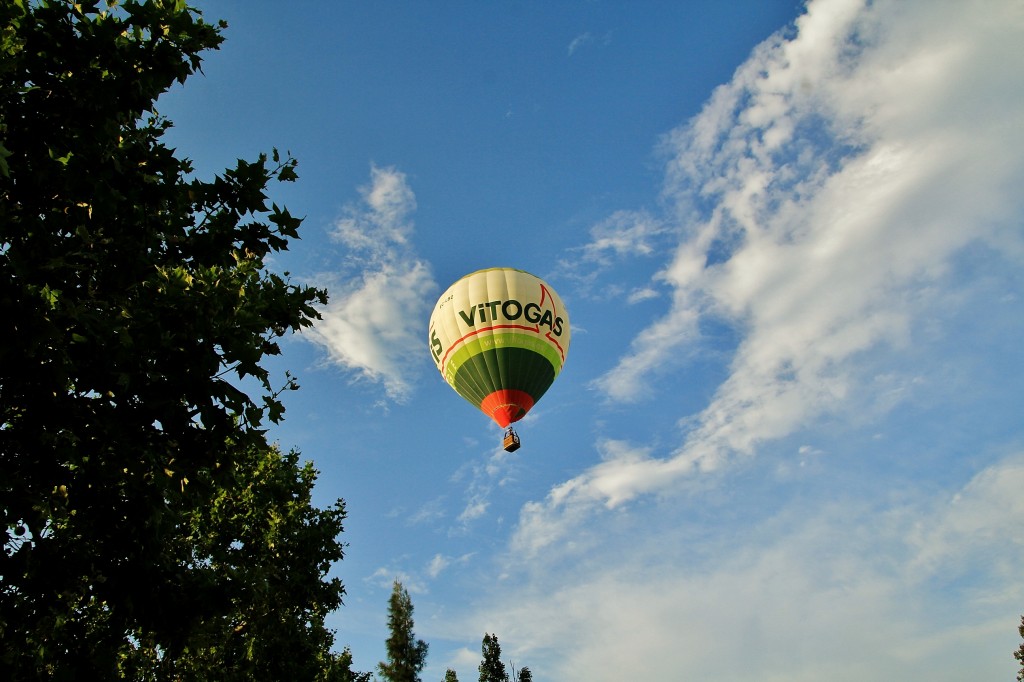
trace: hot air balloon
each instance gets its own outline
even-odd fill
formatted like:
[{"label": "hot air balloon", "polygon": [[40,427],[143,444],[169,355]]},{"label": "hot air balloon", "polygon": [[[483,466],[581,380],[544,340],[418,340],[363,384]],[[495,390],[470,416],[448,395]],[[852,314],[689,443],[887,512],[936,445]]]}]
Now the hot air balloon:
[{"label": "hot air balloon", "polygon": [[431,354],[443,378],[457,393],[491,417],[505,431],[504,448],[512,452],[519,447],[520,441],[511,424],[523,418],[547,390],[562,369],[570,344],[569,318],[561,299],[547,283],[532,274],[512,268],[492,268],[473,272],[456,281],[439,298],[430,317],[428,339]]}]

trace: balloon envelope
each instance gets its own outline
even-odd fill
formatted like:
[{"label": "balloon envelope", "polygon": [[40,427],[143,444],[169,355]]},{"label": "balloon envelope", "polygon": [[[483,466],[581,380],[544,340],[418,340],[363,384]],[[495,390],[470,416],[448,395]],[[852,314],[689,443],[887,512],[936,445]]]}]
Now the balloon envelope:
[{"label": "balloon envelope", "polygon": [[437,368],[456,392],[504,427],[523,418],[546,391],[561,371],[570,343],[569,319],[561,300],[552,288],[541,279],[525,271],[508,268],[492,268],[471,273],[452,284],[437,301],[429,322],[428,343]]}]

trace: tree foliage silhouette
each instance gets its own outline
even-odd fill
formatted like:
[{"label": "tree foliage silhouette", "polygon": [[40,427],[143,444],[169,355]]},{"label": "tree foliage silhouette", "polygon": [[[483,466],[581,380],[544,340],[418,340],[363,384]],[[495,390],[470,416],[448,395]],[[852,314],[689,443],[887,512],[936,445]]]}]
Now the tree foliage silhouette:
[{"label": "tree foliage silhouette", "polygon": [[0,505],[7,531],[0,559],[0,667],[10,679],[49,678],[112,679],[346,679],[348,662],[330,652],[334,637],[323,625],[325,615],[340,605],[344,586],[326,573],[342,556],[343,501],[321,511],[310,504],[316,470],[268,444],[265,427],[283,417],[282,391],[298,387],[289,374],[276,380],[262,363],[280,352],[278,338],[312,324],[327,293],[295,284],[265,268],[266,259],[298,237],[299,219],[267,199],[270,182],[296,180],[296,161],[277,152],[242,161],[208,182],[193,177],[193,167],[162,141],[171,124],[156,113],[157,97],[198,70],[202,51],[219,48],[223,24],[210,24],[182,1],[8,0],[0,7],[0,335]]},{"label": "tree foliage silhouette", "polygon": [[508,675],[504,664],[501,660],[501,648],[497,636],[486,632],[482,641],[482,661],[478,667],[479,673],[479,682],[508,682]]}]

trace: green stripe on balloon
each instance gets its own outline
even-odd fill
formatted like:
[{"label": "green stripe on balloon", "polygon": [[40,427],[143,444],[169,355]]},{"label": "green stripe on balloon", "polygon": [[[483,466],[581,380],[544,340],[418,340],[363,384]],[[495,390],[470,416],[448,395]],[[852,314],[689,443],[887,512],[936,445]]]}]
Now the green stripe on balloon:
[{"label": "green stripe on balloon", "polygon": [[[530,350],[517,347],[499,347],[488,350],[483,350],[463,360],[455,371],[450,381],[454,389],[468,401],[478,407],[488,395],[500,389],[510,389],[525,392],[536,402],[552,384],[556,375],[554,368],[546,355]],[[500,378],[501,385],[496,385],[491,377]]]},{"label": "green stripe on balloon", "polygon": [[541,354],[549,361],[555,376],[560,373],[563,362],[559,351],[543,337],[533,333],[526,333],[496,330],[481,333],[463,341],[447,360],[445,366],[445,376],[453,376],[462,365],[471,357],[483,352],[497,348],[515,347]]}]

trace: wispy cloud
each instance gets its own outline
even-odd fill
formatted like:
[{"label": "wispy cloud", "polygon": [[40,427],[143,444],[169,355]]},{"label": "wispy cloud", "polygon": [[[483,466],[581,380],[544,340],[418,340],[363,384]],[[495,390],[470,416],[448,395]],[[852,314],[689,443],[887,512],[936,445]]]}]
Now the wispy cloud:
[{"label": "wispy cloud", "polygon": [[490,498],[494,489],[505,486],[514,476],[514,471],[519,461],[519,457],[499,449],[480,461],[471,462],[462,467],[453,479],[457,481],[466,480],[465,495],[466,501],[463,509],[456,519],[458,525],[449,531],[453,534],[458,534],[466,531],[471,523],[486,515],[491,505]]},{"label": "wispy cloud", "polygon": [[362,204],[345,206],[343,217],[337,221],[333,233],[336,239],[357,252],[368,253],[373,261],[392,261],[400,257],[398,251],[406,246],[413,231],[413,224],[410,217],[416,206],[415,195],[408,185],[406,175],[393,168],[381,168],[373,166],[371,170],[371,183],[360,189]]},{"label": "wispy cloud", "polygon": [[437,553],[420,569],[407,570],[390,568],[386,566],[377,569],[370,575],[364,579],[366,583],[382,589],[390,589],[396,580],[401,583],[410,593],[423,595],[430,592],[430,581],[435,580],[451,567],[464,565],[472,560],[475,554],[471,552],[456,556],[450,556]]},{"label": "wispy cloud", "polygon": [[666,226],[646,211],[618,211],[591,229],[592,241],[579,250],[581,259],[587,263],[608,266],[614,261],[628,256],[649,256],[655,253],[658,237],[666,233]]},{"label": "wispy cloud", "polygon": [[568,55],[571,56],[582,47],[594,41],[593,35],[589,32],[584,32],[573,39],[568,46],[567,51]]},{"label": "wispy cloud", "polygon": [[[768,680],[961,679],[1012,675],[1012,650],[1024,591],[1013,568],[1024,561],[1024,546],[1015,536],[1024,516],[1017,492],[1024,483],[1024,461],[1018,453],[991,463],[958,489],[871,478],[871,493],[853,492],[825,434],[837,423],[855,432],[858,418],[872,425],[858,433],[869,444],[872,429],[899,428],[897,407],[915,399],[955,402],[954,393],[985,401],[985,377],[970,374],[993,362],[971,344],[1002,328],[1020,335],[1019,272],[1024,260],[1020,217],[1024,212],[1024,78],[1013,57],[1024,37],[1024,14],[1013,4],[812,1],[796,27],[762,44],[694,119],[665,137],[665,198],[676,213],[651,224],[673,225],[682,238],[653,282],[670,293],[665,311],[633,339],[630,351],[594,385],[612,401],[637,403],[656,398],[659,373],[679,370],[671,358],[700,349],[703,320],[725,321],[740,336],[727,373],[702,411],[680,416],[679,443],[631,443],[609,437],[596,443],[600,461],[522,507],[508,550],[502,601],[483,605],[466,630],[499,613],[492,625],[554,679],[622,679],[642,668],[646,679],[763,679]],[[639,249],[618,249],[600,228],[577,253],[597,270],[624,258],[645,257]],[[776,480],[771,493],[744,508],[746,491],[728,491],[749,470]],[[941,445],[915,439],[918,457]],[[963,457],[976,463],[983,456],[965,443]],[[783,487],[799,483],[802,496],[788,497]]]},{"label": "wispy cloud", "polygon": [[415,373],[411,371],[411,364],[422,344],[421,333],[429,307],[429,299],[437,290],[429,265],[416,256],[410,241],[414,231],[411,215],[416,206],[415,197],[404,174],[393,168],[380,168],[373,166],[369,185],[360,189],[361,203],[348,205],[334,227],[332,236],[348,249],[347,259],[338,265],[338,272],[326,277],[331,300],[309,337],[327,350],[330,361],[348,370],[353,379],[381,383],[390,399],[400,402],[407,401],[413,389]]},{"label": "wispy cloud", "polygon": [[568,56],[572,56],[585,47],[593,45],[606,46],[610,44],[612,39],[612,32],[607,32],[600,35],[596,35],[588,30],[574,37],[567,47],[567,52]]},{"label": "wispy cloud", "polygon": [[445,499],[442,495],[428,501],[413,512],[408,518],[408,523],[412,525],[417,525],[437,522],[445,516]]},{"label": "wispy cloud", "polygon": [[451,563],[451,558],[440,554],[436,554],[431,560],[427,568],[427,573],[431,578],[435,578],[443,572]]},{"label": "wispy cloud", "polygon": [[632,302],[657,297],[658,294],[649,281],[630,285],[618,283],[609,283],[609,273],[638,259],[651,259],[671,248],[671,239],[676,229],[646,211],[618,211],[590,228],[591,241],[584,245],[570,250],[568,257],[560,260],[558,268],[560,276],[572,282],[578,294],[590,298],[613,298],[624,297]]},{"label": "wispy cloud", "polygon": [[[691,471],[713,469],[733,453],[753,453],[758,445],[788,435],[818,417],[838,411],[871,379],[862,363],[872,352],[901,349],[961,282],[953,280],[954,262],[968,245],[1016,259],[1021,255],[1019,225],[1024,183],[1024,78],[1011,65],[1023,32],[1020,6],[963,3],[934,5],[845,0],[811,2],[793,32],[781,33],[759,46],[730,82],[717,89],[701,114],[666,137],[667,164],[665,195],[685,236],[657,280],[673,291],[668,311],[634,338],[630,352],[594,384],[612,401],[640,401],[651,397],[651,377],[668,367],[675,353],[700,342],[698,322],[709,317],[727,320],[743,334],[728,375],[702,413],[686,417],[687,439],[667,457],[615,456],[552,491],[548,499],[525,509],[521,533],[538,532],[547,515],[552,526],[565,522],[575,505],[619,503],[666,486]],[[620,252],[624,247],[599,229],[582,253],[589,257]]]},{"label": "wispy cloud", "polygon": [[[811,681],[825,679],[993,679],[1012,674],[1013,639],[1024,592],[1014,567],[1024,560],[1024,545],[1017,536],[1024,512],[1018,492],[1024,483],[1024,459],[1016,454],[982,471],[958,491],[930,496],[903,490],[899,501],[883,504],[841,496],[835,500],[797,501],[775,513],[753,515],[744,525],[723,530],[706,516],[679,521],[683,500],[658,506],[657,515],[671,520],[652,524],[650,515],[605,513],[588,552],[571,555],[571,580],[559,579],[541,588],[530,580],[506,588],[499,602],[482,605],[480,617],[498,618],[492,626],[528,653],[523,656],[552,679],[625,679],[642,668],[645,679],[749,679]],[[526,577],[546,575],[568,552],[563,548],[529,559],[535,565],[521,567]],[[936,585],[953,586],[940,601],[932,596]],[[705,500],[714,514],[726,512]]]},{"label": "wispy cloud", "polygon": [[404,571],[398,570],[394,570],[388,567],[382,567],[363,580],[368,583],[384,589],[391,589],[395,581],[397,581],[412,594],[424,594],[429,591],[427,586],[423,579]]},{"label": "wispy cloud", "polygon": [[431,579],[435,579],[442,573],[450,567],[454,565],[463,565],[470,561],[473,557],[475,553],[467,553],[457,557],[454,557],[440,554],[436,554],[429,563],[426,570],[427,574]]}]

